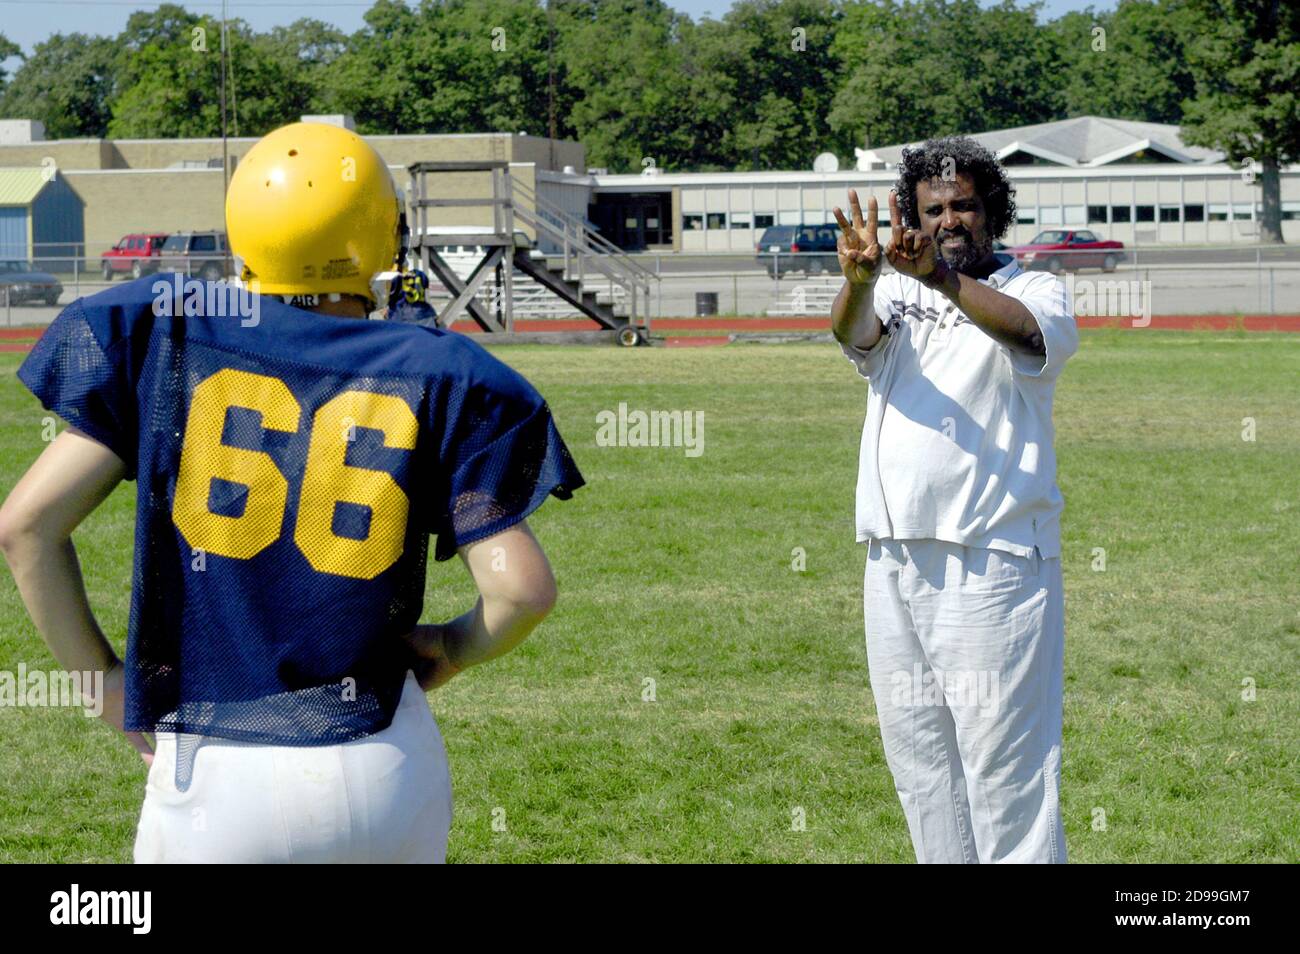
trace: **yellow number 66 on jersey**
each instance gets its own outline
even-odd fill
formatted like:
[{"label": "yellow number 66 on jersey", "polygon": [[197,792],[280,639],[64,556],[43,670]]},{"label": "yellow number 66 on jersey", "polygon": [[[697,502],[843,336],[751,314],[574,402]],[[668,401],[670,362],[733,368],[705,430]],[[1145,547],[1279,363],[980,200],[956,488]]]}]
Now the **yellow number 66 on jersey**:
[{"label": "yellow number 66 on jersey", "polygon": [[[173,507],[174,522],[192,548],[231,558],[249,559],[280,538],[289,486],[270,454],[220,443],[227,410],[236,406],[260,412],[264,429],[293,433],[299,428],[302,407],[282,380],[270,376],[226,368],[203,380],[194,390],[185,431]],[[307,560],[317,571],[370,580],[393,564],[401,556],[409,508],[408,497],[389,473],[345,464],[349,433],[355,425],[383,431],[385,447],[413,450],[420,426],[409,406],[401,398],[361,391],[344,391],[320,407],[314,414],[293,539]],[[215,514],[207,507],[213,478],[248,486],[244,512],[238,516]],[[343,538],[332,531],[336,502],[352,503],[370,508],[369,532],[364,539]]]}]

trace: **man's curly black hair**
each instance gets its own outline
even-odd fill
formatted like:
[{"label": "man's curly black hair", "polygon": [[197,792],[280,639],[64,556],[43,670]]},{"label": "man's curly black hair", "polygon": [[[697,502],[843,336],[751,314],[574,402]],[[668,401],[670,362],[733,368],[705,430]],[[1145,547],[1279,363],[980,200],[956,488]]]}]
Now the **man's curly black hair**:
[{"label": "man's curly black hair", "polygon": [[919,147],[904,149],[902,162],[895,186],[899,208],[904,224],[915,229],[920,225],[916,202],[916,186],[919,181],[945,177],[944,173],[965,173],[971,176],[985,207],[988,233],[991,239],[1000,239],[1015,220],[1016,212],[1014,189],[994,155],[976,141],[967,137],[956,136],[929,140]]}]

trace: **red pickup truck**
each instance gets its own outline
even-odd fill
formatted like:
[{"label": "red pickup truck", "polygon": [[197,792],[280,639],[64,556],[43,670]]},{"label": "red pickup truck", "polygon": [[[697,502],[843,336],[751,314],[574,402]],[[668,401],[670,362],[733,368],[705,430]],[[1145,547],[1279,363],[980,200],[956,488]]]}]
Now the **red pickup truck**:
[{"label": "red pickup truck", "polygon": [[101,270],[105,281],[111,281],[114,275],[129,274],[134,279],[157,270],[159,253],[166,238],[167,233],[141,233],[125,235],[113,248],[101,254]]},{"label": "red pickup truck", "polygon": [[1030,243],[1009,249],[1025,269],[1043,269],[1054,273],[1088,267],[1096,267],[1110,273],[1125,258],[1123,242],[1101,239],[1089,230],[1061,230],[1041,231]]}]

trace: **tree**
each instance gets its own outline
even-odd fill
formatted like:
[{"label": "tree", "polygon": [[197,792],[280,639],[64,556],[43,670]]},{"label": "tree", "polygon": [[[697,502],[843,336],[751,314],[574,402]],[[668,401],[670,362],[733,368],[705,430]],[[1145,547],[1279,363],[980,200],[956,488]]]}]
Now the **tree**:
[{"label": "tree", "polygon": [[840,77],[840,64],[831,49],[840,15],[830,0],[739,0],[720,21],[705,21],[683,35],[685,54],[691,66],[693,124],[710,130],[709,137],[699,140],[698,160],[724,168],[809,168],[815,155],[827,148],[843,155],[851,151],[852,138],[832,130],[827,118]]},{"label": "tree", "polygon": [[[117,52],[113,39],[76,34],[56,34],[36,46],[32,56],[26,59],[0,94],[0,115],[41,120],[48,138],[102,137],[106,134],[117,84]],[[0,42],[0,60],[5,51]]]},{"label": "tree", "polygon": [[660,0],[571,0],[560,7],[557,22],[557,59],[574,102],[569,113],[574,134],[586,144],[590,163],[623,172],[640,172],[651,163],[659,168],[678,167],[692,157],[695,141],[692,128],[688,77],[676,32],[683,18]]},{"label": "tree", "polygon": [[294,76],[300,96],[294,107],[296,114],[318,114],[336,111],[328,90],[328,74],[347,49],[348,36],[326,23],[304,17],[287,26],[276,26],[267,34],[254,35],[252,42],[263,56],[278,63],[282,69]]},{"label": "tree", "polygon": [[[115,137],[212,137],[221,135],[221,23],[191,15],[177,7],[165,6],[153,12],[133,14],[117,43],[123,51],[123,90],[114,103],[108,135]],[[275,44],[255,35],[243,20],[231,19],[226,24],[228,74],[226,92],[228,131],[236,135],[261,135],[297,118],[311,102],[310,73],[305,73]]]},{"label": "tree", "polygon": [[0,33],[0,91],[4,88],[8,75],[2,64],[6,60],[15,56],[22,58],[23,54],[21,48],[16,44],[11,41],[2,33]]},{"label": "tree", "polygon": [[1262,209],[1260,241],[1275,244],[1282,243],[1280,184],[1280,166],[1300,158],[1300,6],[1278,0],[1188,0],[1198,30],[1190,32],[1186,47],[1196,86],[1196,96],[1185,104],[1182,133],[1186,142],[1222,150],[1233,163],[1259,162],[1263,168],[1261,177]]},{"label": "tree", "polygon": [[547,129],[546,13],[537,0],[425,0],[415,9],[391,0],[379,0],[365,15],[366,27],[349,38],[347,50],[326,72],[324,97],[355,117],[362,132],[423,133],[522,131],[544,135]]},{"label": "tree", "polygon": [[1114,11],[1085,10],[1067,13],[1047,26],[1055,37],[1062,66],[1061,108],[1066,116],[1094,115],[1133,120],[1176,124],[1181,120],[1183,101],[1194,92],[1195,85],[1183,48],[1188,26],[1184,0],[1122,0]]},{"label": "tree", "polygon": [[833,45],[846,77],[835,96],[829,124],[860,142],[865,134],[873,144],[908,142],[938,135],[966,133],[1049,121],[1059,116],[1058,84],[1060,65],[1054,37],[1037,24],[1038,2],[1019,7],[1009,0],[982,9],[976,0],[886,0],[849,6]]}]

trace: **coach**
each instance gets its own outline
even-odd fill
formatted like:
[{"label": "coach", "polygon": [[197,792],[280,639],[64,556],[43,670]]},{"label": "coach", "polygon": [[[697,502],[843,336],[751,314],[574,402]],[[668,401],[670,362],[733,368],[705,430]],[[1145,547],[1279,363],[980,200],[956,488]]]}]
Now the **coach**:
[{"label": "coach", "polygon": [[[1016,218],[1013,190],[993,155],[971,139],[947,137],[907,150],[889,203],[892,234],[883,254],[877,239],[878,203],[870,197],[865,224],[856,191],[850,190],[851,224],[837,207],[839,259],[846,281],[832,307],[833,334],[869,385],[856,497],[856,539],[869,544],[864,583],[868,667],[886,756],[919,862],[1066,862],[1058,795],[1061,758],[1064,624],[1059,522],[1064,501],[1055,483],[1052,406],[1056,378],[1079,342],[1063,284],[1049,273],[1021,271],[1013,257],[994,254],[993,244]],[[895,271],[881,276],[883,256]]]}]

